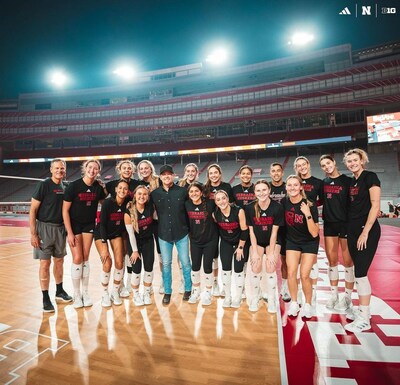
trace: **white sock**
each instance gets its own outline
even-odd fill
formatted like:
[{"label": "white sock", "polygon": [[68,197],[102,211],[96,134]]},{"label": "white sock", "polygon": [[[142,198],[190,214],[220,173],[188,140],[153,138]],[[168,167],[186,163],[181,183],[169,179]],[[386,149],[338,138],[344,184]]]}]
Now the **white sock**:
[{"label": "white sock", "polygon": [[88,290],[89,283],[90,267],[89,261],[84,261],[82,265],[82,287],[83,291],[87,292]]},{"label": "white sock", "polygon": [[225,293],[225,296],[229,298],[231,295],[231,271],[223,271],[222,274],[223,289]]},{"label": "white sock", "polygon": [[244,272],[235,273],[237,272],[233,273],[235,274],[236,292],[236,296],[241,298],[244,287],[245,279]]},{"label": "white sock", "polygon": [[260,284],[260,273],[257,273],[251,272],[250,277],[250,283],[252,291],[252,295],[255,297],[256,295],[257,297],[259,296]]},{"label": "white sock", "polygon": [[107,292],[108,292],[108,287],[110,278],[110,274],[111,273],[102,271],[101,276],[101,281],[103,288],[104,291]]},{"label": "white sock", "polygon": [[80,288],[80,284],[82,277],[82,264],[76,264],[72,263],[71,266],[71,275],[74,291],[74,295],[79,297],[81,295]]},{"label": "white sock", "polygon": [[277,284],[277,276],[276,272],[272,273],[266,273],[267,285],[267,292],[268,296],[273,297],[275,297],[275,295]]}]

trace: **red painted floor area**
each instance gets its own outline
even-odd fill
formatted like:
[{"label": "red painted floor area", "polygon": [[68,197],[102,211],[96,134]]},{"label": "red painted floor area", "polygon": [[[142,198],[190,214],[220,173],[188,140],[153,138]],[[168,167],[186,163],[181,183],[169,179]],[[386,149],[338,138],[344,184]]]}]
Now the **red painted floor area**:
[{"label": "red painted floor area", "polygon": [[[325,304],[329,294],[329,281],[327,275],[327,262],[324,251],[320,250],[318,263],[320,272],[318,284],[316,316],[306,321],[300,317],[294,319],[286,315],[288,305],[281,302],[283,331],[288,380],[290,385],[318,384],[335,385],[388,385],[400,383],[400,241],[400,229],[392,226],[382,226],[382,234],[377,253],[369,272],[373,295],[371,306],[371,320],[372,330],[356,335],[345,331],[343,327],[347,322],[344,314],[326,309]],[[343,270],[338,290],[344,292]],[[356,291],[353,295],[353,302],[358,305]]]}]

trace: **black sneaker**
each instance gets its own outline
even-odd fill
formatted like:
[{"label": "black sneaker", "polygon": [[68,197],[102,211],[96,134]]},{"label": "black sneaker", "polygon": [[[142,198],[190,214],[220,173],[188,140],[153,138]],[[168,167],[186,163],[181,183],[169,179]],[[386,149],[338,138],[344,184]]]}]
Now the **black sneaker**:
[{"label": "black sneaker", "polygon": [[43,300],[43,312],[48,312],[46,313],[55,312],[55,309],[53,305],[49,299],[47,300]]},{"label": "black sneaker", "polygon": [[74,301],[72,300],[74,299],[70,296],[63,290],[62,292],[56,293],[55,300],[56,298],[56,302],[62,302],[66,303]]}]

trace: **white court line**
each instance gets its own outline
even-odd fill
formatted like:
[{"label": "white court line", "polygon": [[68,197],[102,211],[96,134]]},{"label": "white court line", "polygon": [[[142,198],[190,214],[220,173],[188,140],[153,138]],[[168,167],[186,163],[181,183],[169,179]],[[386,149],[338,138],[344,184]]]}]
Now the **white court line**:
[{"label": "white court line", "polygon": [[30,254],[33,252],[31,251],[27,251],[22,253],[10,255],[8,256],[0,257],[0,260],[7,259],[20,256],[28,254]]},{"label": "white court line", "polygon": [[287,367],[286,362],[284,343],[283,334],[283,329],[281,315],[281,313],[280,300],[278,295],[277,317],[277,325],[278,339],[279,357],[280,367],[281,381],[281,385],[288,385]]}]

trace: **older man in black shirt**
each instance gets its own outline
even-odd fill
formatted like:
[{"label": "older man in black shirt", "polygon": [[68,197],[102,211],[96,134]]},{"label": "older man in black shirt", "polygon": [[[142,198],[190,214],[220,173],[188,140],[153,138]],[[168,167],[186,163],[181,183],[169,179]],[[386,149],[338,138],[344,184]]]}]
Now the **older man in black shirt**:
[{"label": "older man in black shirt", "polygon": [[174,184],[174,175],[173,168],[169,165],[165,165],[160,168],[160,177],[162,185],[151,193],[151,197],[154,203],[157,213],[159,222],[158,227],[158,235],[162,258],[162,270],[165,292],[163,300],[163,304],[169,304],[172,291],[172,254],[174,243],[177,249],[178,255],[183,271],[183,275],[185,283],[185,291],[183,297],[184,300],[188,300],[190,296],[192,287],[191,278],[191,265],[189,257],[189,244],[188,231],[189,233],[188,221],[185,208],[185,201],[187,198],[187,189],[178,186]]}]

